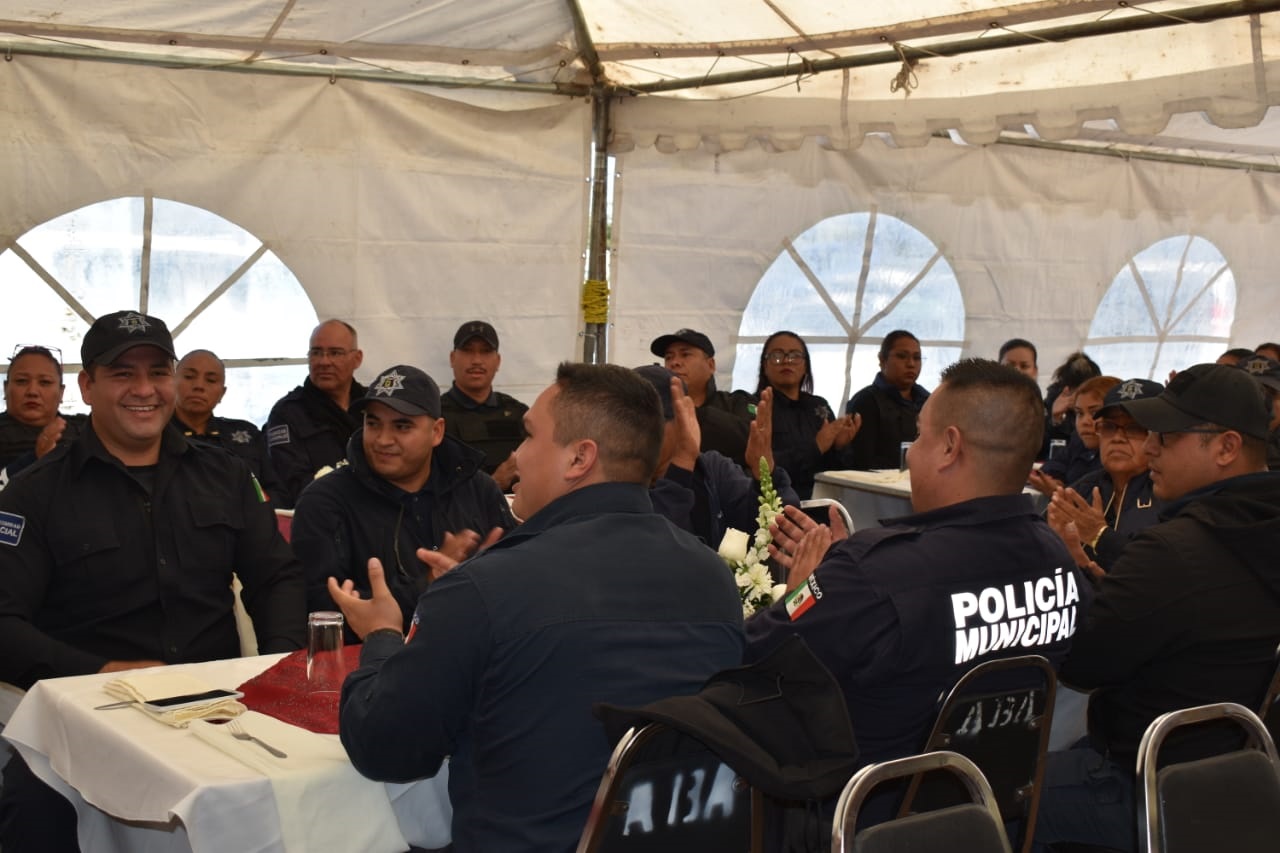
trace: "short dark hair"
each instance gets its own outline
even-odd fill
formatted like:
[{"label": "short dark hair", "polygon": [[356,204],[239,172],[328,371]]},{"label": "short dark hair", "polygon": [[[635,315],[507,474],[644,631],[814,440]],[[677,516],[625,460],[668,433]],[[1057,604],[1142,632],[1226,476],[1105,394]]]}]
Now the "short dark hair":
[{"label": "short dark hair", "polygon": [[803,374],[800,386],[801,392],[812,393],[813,387],[813,380],[811,358],[807,345],[803,338],[794,332],[786,330],[780,330],[770,335],[766,340],[762,348],[759,361],[758,379],[756,393],[761,393],[765,388],[770,387],[765,371],[767,360],[767,355],[774,340],[781,336],[791,336],[798,341],[805,357]]},{"label": "short dark hair", "polygon": [[204,349],[194,349],[184,355],[178,361],[179,368],[182,363],[193,356],[200,355],[207,355],[216,361],[225,374],[226,369],[225,362],[215,353],[210,350]]},{"label": "short dark hair", "polygon": [[1102,375],[1102,371],[1094,360],[1082,351],[1071,353],[1054,372],[1052,378],[1052,382],[1064,387],[1075,388],[1088,379]]},{"label": "short dark hair", "polygon": [[1275,355],[1269,356],[1275,360],[1280,361],[1280,343],[1266,342],[1255,348],[1254,353],[1261,355],[1266,355],[1265,351],[1270,351],[1275,353]]},{"label": "short dark hair", "polygon": [[53,363],[58,373],[62,374],[63,370],[63,366],[58,357],[54,355],[51,349],[45,346],[37,345],[27,345],[22,347],[15,352],[10,360],[10,366],[20,358],[30,355],[37,355],[48,359]]},{"label": "short dark hair", "polygon": [[943,371],[938,388],[930,399],[934,424],[957,426],[967,443],[989,460],[983,468],[1012,492],[1021,489],[1041,447],[1044,427],[1044,408],[1037,383],[1012,367],[991,360],[970,358],[956,362]]},{"label": "short dark hair", "polygon": [[894,345],[900,340],[904,338],[909,338],[919,344],[919,340],[913,333],[900,329],[889,332],[883,339],[878,354],[879,361],[883,363],[888,357]]},{"label": "short dark hair", "polygon": [[603,471],[609,481],[648,484],[656,471],[663,440],[665,423],[658,394],[651,383],[631,370],[615,365],[593,365],[582,363],[562,362],[557,369],[556,382],[560,390],[552,405],[555,422],[553,440],[561,446],[580,439],[590,439],[596,443]]},{"label": "short dark hair", "polygon": [[1023,348],[1029,349],[1032,353],[1033,357],[1033,364],[1038,364],[1038,351],[1034,344],[1028,340],[1021,338],[1013,338],[1008,340],[999,348],[998,355],[998,360],[1002,361],[1006,354],[1012,349]]},{"label": "short dark hair", "polygon": [[1231,358],[1238,361],[1250,358],[1255,354],[1255,351],[1245,348],[1238,347],[1232,348],[1223,353],[1219,358]]}]

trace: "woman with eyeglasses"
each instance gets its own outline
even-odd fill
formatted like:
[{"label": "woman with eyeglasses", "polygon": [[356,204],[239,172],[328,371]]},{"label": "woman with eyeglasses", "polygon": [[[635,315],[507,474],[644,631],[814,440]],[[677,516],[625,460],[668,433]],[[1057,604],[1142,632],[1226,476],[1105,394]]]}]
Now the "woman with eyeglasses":
[{"label": "woman with eyeglasses", "polygon": [[[1159,395],[1164,389],[1160,383],[1143,379],[1133,379],[1117,384],[1107,392],[1101,406],[1089,423],[1089,431],[1095,434],[1101,463],[1100,469],[1055,492],[1048,507],[1048,521],[1064,540],[1070,542],[1066,524],[1073,523],[1088,560],[1081,568],[1096,575],[1112,566],[1129,539],[1142,530],[1158,522],[1163,502],[1154,496],[1144,447],[1148,432],[1123,408],[1122,404]],[[1085,421],[1077,414],[1077,429],[1083,434]]]},{"label": "woman with eyeglasses", "polygon": [[1073,427],[1064,447],[1052,458],[1046,460],[1039,470],[1032,470],[1028,480],[1029,485],[1049,497],[1067,484],[1072,484],[1086,475],[1100,470],[1099,440],[1095,430],[1095,415],[1102,408],[1105,395],[1122,381],[1116,376],[1099,376],[1082,381],[1072,394],[1072,405],[1069,411]]},{"label": "woman with eyeglasses", "polygon": [[64,388],[62,366],[53,348],[34,345],[21,345],[15,348],[3,385],[6,409],[0,416],[0,465],[10,477],[61,443],[71,442],[79,433],[85,420],[84,416],[60,417],[58,410],[63,398]]},{"label": "woman with eyeglasses", "polygon": [[856,393],[847,404],[846,413],[861,417],[862,427],[846,454],[849,465],[856,469],[896,469],[900,467],[902,443],[914,441],[917,436],[917,416],[930,393],[917,383],[923,363],[920,344],[915,335],[905,330],[895,330],[886,335],[881,344],[878,355],[879,369],[872,383]]},{"label": "woman with eyeglasses", "polygon": [[840,451],[847,447],[858,431],[859,420],[848,416],[836,418],[825,398],[812,394],[813,380],[807,344],[791,331],[778,331],[767,339],[762,350],[756,394],[772,394],[772,444],[776,466],[786,469],[792,485],[802,501],[812,496],[815,473],[844,466]]}]

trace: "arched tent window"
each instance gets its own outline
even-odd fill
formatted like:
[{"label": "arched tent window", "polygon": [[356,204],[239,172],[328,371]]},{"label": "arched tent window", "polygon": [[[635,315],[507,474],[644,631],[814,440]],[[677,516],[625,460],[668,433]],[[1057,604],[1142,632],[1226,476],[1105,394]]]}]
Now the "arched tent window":
[{"label": "arched tent window", "polygon": [[1228,263],[1216,246],[1201,237],[1186,235],[1161,240],[1136,255],[1116,276],[1094,315],[1085,349],[1107,373],[1124,377],[1143,377],[1165,382],[1169,372],[1197,363],[1212,362],[1227,349],[1235,310],[1235,281]]},{"label": "arched tent window", "polygon": [[762,344],[771,333],[786,328],[804,337],[812,355],[815,392],[840,411],[851,393],[872,382],[878,369],[877,353],[884,334],[902,327],[919,337],[925,361],[919,383],[932,390],[944,368],[959,357],[964,337],[964,304],[955,275],[939,247],[906,222],[873,210],[826,218],[787,243],[761,279],[748,304],[740,326],[732,386],[755,391]]},{"label": "arched tent window", "polygon": [[63,350],[67,372],[63,411],[85,411],[76,383],[81,339],[95,317],[118,310],[135,309],[163,318],[174,334],[178,356],[193,349],[210,349],[226,361],[228,390],[217,414],[263,423],[273,402],[298,383],[304,373],[306,341],[318,318],[297,278],[264,243],[240,227],[208,211],[182,203],[147,196],[119,198],[89,205],[39,225],[11,243],[0,256],[0,291],[7,309],[0,318],[0,344],[6,357],[19,344],[52,345]]}]

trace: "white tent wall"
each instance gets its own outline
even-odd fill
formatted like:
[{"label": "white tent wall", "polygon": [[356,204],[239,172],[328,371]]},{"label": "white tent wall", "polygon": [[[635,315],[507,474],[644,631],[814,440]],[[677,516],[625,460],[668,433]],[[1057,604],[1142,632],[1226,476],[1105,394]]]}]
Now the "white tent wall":
[{"label": "white tent wall", "polygon": [[[994,357],[999,344],[1015,334],[1036,341],[1045,373],[1085,340],[1095,310],[1116,274],[1134,255],[1160,239],[1192,233],[1215,243],[1230,264],[1238,291],[1232,344],[1250,346],[1280,337],[1280,289],[1276,285],[1280,248],[1273,226],[1280,204],[1280,175],[1007,146],[963,147],[938,139],[921,148],[893,149],[872,138],[857,150],[832,152],[809,140],[795,151],[770,152],[754,144],[743,150],[717,153],[701,148],[670,154],[642,147],[619,155],[615,322],[613,359],[630,365],[651,361],[648,344],[656,335],[690,325],[708,333],[717,345],[718,383],[728,388],[740,318],[758,280],[789,239],[828,216],[872,208],[907,221],[942,248],[960,283],[966,314],[964,355]],[[872,376],[854,376],[853,390],[870,382]]]},{"label": "white tent wall", "polygon": [[500,387],[526,399],[545,386],[558,361],[578,355],[579,309],[590,131],[590,105],[578,99],[545,109],[510,112],[487,111],[398,86],[350,81],[154,68],[18,56],[0,65],[0,104],[6,119],[0,142],[0,232],[7,245],[35,225],[95,201],[146,193],[205,208],[237,224],[265,242],[300,279],[320,316],[345,318],[358,327],[365,356],[362,379],[395,362],[417,363],[447,385],[452,333],[461,322],[478,316],[493,320],[504,340]]}]

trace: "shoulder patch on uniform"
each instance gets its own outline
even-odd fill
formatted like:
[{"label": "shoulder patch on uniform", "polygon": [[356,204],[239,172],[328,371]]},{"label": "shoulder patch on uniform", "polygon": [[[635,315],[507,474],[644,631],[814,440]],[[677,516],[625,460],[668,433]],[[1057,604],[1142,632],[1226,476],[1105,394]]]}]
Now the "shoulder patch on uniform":
[{"label": "shoulder patch on uniform", "polygon": [[823,595],[822,591],[815,578],[811,575],[805,582],[785,597],[785,607],[791,621],[795,621],[802,615],[816,605]]},{"label": "shoulder patch on uniform", "polygon": [[290,436],[288,424],[282,424],[268,428],[267,436],[267,443],[269,447],[290,443]]},{"label": "shoulder patch on uniform", "polygon": [[0,512],[0,544],[15,546],[19,544],[25,525],[25,518],[21,515],[5,512]]}]

